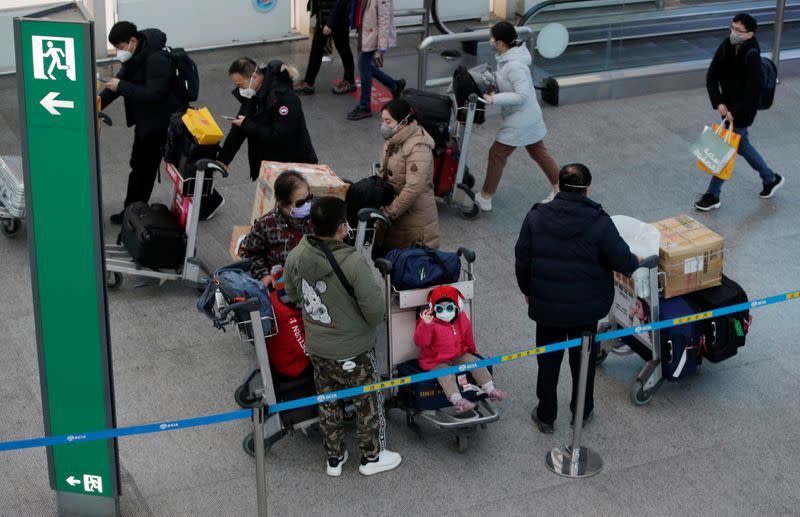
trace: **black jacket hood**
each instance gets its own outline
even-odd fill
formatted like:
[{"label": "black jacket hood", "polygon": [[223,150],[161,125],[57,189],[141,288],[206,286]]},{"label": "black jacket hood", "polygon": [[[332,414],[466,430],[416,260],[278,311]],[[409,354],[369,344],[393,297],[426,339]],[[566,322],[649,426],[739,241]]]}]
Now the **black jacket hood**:
[{"label": "black jacket hood", "polygon": [[602,206],[582,194],[567,192],[559,192],[551,202],[536,204],[533,209],[542,211],[542,224],[547,233],[556,239],[572,239],[583,234],[592,227],[595,223],[604,213]]},{"label": "black jacket hood", "polygon": [[139,31],[138,35],[140,42],[133,59],[140,60],[144,60],[152,53],[162,50],[166,44],[167,40],[166,34],[161,30],[154,28],[150,28]]}]

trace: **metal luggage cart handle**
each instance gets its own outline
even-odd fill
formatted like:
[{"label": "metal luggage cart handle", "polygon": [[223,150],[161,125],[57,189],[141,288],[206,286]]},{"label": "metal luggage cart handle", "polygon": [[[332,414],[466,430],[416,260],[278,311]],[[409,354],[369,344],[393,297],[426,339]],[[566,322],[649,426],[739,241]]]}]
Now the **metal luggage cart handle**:
[{"label": "metal luggage cart handle", "polygon": [[227,178],[228,174],[226,166],[220,162],[216,160],[206,159],[200,159],[195,162],[195,166],[198,170],[202,170],[208,172],[218,172],[223,178]]}]

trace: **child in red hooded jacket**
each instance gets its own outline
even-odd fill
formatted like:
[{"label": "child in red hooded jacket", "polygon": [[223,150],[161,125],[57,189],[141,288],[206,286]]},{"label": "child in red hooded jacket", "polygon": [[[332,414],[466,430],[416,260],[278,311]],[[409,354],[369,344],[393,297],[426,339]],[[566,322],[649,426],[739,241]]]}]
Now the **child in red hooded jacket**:
[{"label": "child in red hooded jacket", "polygon": [[[414,335],[414,342],[420,348],[419,361],[420,367],[427,371],[462,364],[466,364],[480,360],[473,354],[477,353],[470,320],[461,310],[464,298],[458,290],[451,286],[440,286],[431,290],[428,296],[429,308],[423,311],[418,321]],[[474,409],[475,404],[461,396],[455,375],[448,375],[437,379],[449,400],[459,413]],[[492,401],[503,401],[508,394],[495,387],[491,374],[485,367],[470,371],[475,380]]]}]

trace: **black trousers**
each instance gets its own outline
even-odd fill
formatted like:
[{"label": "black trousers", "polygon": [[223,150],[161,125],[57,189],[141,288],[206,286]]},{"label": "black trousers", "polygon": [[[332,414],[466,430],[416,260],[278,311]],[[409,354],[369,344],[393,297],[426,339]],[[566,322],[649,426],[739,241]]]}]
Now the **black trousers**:
[{"label": "black trousers", "polygon": [[[556,419],[557,413],[557,387],[564,351],[560,350],[553,352],[537,355],[538,370],[537,383],[537,396],[539,401],[537,416],[541,422],[552,425]],[[536,345],[541,346],[557,343],[571,339],[580,338],[585,331],[596,332],[597,322],[591,324],[567,328],[559,327],[553,327],[537,323],[536,330]],[[568,348],[569,362],[572,378],[572,398],[570,404],[570,409],[574,415],[577,398],[577,391],[579,379],[581,347]],[[596,365],[595,361],[596,355],[594,349],[589,354],[590,360],[588,374],[584,412],[584,418],[594,409],[593,388]]]},{"label": "black trousers", "polygon": [[[336,27],[332,27],[333,31],[331,36],[335,46],[341,58],[344,69],[344,80],[353,83],[355,82],[355,70],[354,59],[349,40],[349,29],[346,24],[340,24]],[[320,68],[326,43],[328,36],[323,35],[323,27],[317,27],[314,33],[305,79],[307,83],[313,85],[315,81]]]},{"label": "black trousers", "polygon": [[131,170],[129,174],[126,197],[124,203],[125,207],[135,202],[140,201],[148,202],[154,186],[163,154],[163,149],[166,139],[166,125],[163,131],[151,131],[145,132],[135,131],[130,161]]}]

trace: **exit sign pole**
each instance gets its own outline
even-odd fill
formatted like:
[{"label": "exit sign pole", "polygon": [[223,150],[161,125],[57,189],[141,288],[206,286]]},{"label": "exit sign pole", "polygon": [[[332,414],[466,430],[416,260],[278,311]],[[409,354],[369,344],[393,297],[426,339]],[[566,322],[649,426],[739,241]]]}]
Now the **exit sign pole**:
[{"label": "exit sign pole", "polygon": [[45,435],[75,435],[77,443],[47,447],[50,486],[56,491],[59,515],[117,516],[120,485],[116,439],[80,442],[83,433],[116,427],[103,247],[100,176],[98,153],[93,23],[81,5],[73,3],[14,20],[16,63],[27,210],[28,241]]}]

